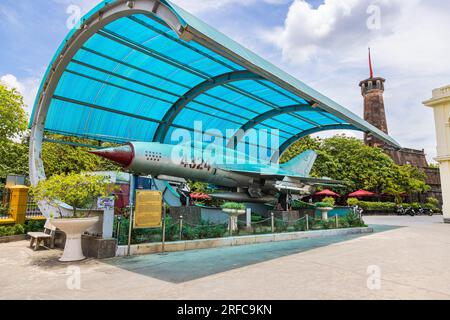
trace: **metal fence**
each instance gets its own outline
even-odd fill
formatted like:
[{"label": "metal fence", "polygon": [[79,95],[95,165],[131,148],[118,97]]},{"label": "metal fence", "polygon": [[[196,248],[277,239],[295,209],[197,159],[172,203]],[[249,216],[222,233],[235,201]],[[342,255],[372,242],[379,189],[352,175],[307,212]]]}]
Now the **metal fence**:
[{"label": "metal fence", "polygon": [[[186,220],[181,215],[177,222],[170,217],[167,218],[165,226],[165,241],[170,242],[175,241],[196,240],[237,236],[258,235],[278,233],[307,231],[314,230],[316,226],[315,216],[306,215],[298,219],[291,219],[287,220],[277,219],[274,214],[271,217],[257,221],[253,221],[248,224],[243,221],[237,220],[235,231],[231,229],[232,222],[221,224],[204,221],[198,224],[191,223]],[[163,239],[162,227],[151,229],[133,229],[131,244],[139,244],[161,242]],[[125,245],[128,241],[129,219],[124,217],[116,217],[114,228],[114,236],[118,239],[119,245]],[[328,228],[339,228],[338,216],[330,217]]]},{"label": "metal fence", "polygon": [[0,220],[10,219],[9,208],[10,196],[10,194],[9,190],[5,188],[4,190],[0,190],[1,194],[0,201]]},{"label": "metal fence", "polygon": [[[10,207],[11,196],[11,192],[6,188],[0,191],[1,192],[0,197],[0,220],[8,220],[12,218],[10,213],[11,205]],[[28,196],[26,207],[26,220],[41,220],[45,219],[39,208],[37,204],[32,197]],[[19,208],[22,213],[24,208]]]},{"label": "metal fence", "polygon": [[27,220],[32,219],[39,219],[44,218],[44,217],[39,208],[37,203],[35,202],[33,198],[29,196],[28,198],[27,205],[26,214],[26,218]]}]

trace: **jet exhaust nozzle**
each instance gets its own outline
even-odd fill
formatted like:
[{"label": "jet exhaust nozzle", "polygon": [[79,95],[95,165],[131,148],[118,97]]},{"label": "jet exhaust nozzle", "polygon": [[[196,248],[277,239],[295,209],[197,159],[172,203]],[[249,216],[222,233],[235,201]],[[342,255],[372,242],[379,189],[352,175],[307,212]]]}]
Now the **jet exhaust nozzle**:
[{"label": "jet exhaust nozzle", "polygon": [[112,161],[126,168],[130,166],[133,160],[135,155],[134,150],[131,144],[130,145],[126,145],[118,147],[106,148],[108,149],[92,150],[88,152],[90,153],[99,156]]}]

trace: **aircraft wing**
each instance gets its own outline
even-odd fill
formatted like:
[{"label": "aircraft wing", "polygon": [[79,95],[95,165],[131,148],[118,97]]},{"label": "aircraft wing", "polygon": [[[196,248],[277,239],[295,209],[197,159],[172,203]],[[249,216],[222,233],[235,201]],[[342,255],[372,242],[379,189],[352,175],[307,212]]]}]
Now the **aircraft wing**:
[{"label": "aircraft wing", "polygon": [[309,177],[307,178],[303,177],[298,179],[305,183],[312,185],[322,186],[339,187],[343,187],[344,182],[342,181],[324,178],[317,178]]},{"label": "aircraft wing", "polygon": [[219,169],[236,173],[248,175],[254,177],[262,177],[268,179],[273,179],[285,181],[289,180],[290,181],[296,183],[321,186],[342,186],[343,181],[334,180],[326,178],[321,178],[305,177],[300,175],[294,174],[292,172],[284,170],[282,168],[275,166],[269,166],[257,164],[251,165],[247,164],[243,165],[236,164],[234,165],[224,165]]},{"label": "aircraft wing", "polygon": [[[228,164],[224,165],[221,165],[217,167],[222,170],[236,173],[243,174],[254,177],[259,177],[265,173],[269,173],[268,169],[268,166],[264,166],[260,164]],[[275,169],[271,169],[270,172],[275,172]]]}]

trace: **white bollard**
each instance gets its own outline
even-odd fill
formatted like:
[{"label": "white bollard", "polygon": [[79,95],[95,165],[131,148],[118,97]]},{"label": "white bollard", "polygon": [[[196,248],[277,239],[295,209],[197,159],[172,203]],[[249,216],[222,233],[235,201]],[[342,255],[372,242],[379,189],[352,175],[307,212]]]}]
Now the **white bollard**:
[{"label": "white bollard", "polygon": [[247,228],[251,228],[251,218],[252,210],[249,208],[247,208],[246,213],[246,224]]}]

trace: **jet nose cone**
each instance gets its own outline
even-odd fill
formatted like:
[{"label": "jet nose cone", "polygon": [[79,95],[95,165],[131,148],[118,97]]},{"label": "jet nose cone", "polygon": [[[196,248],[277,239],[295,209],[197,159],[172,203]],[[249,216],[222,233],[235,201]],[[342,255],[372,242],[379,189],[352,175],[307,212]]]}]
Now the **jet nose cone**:
[{"label": "jet nose cone", "polygon": [[129,167],[131,164],[135,156],[133,148],[131,145],[125,145],[123,146],[110,148],[90,151],[89,152],[96,155],[107,159],[117,163],[125,167]]}]

